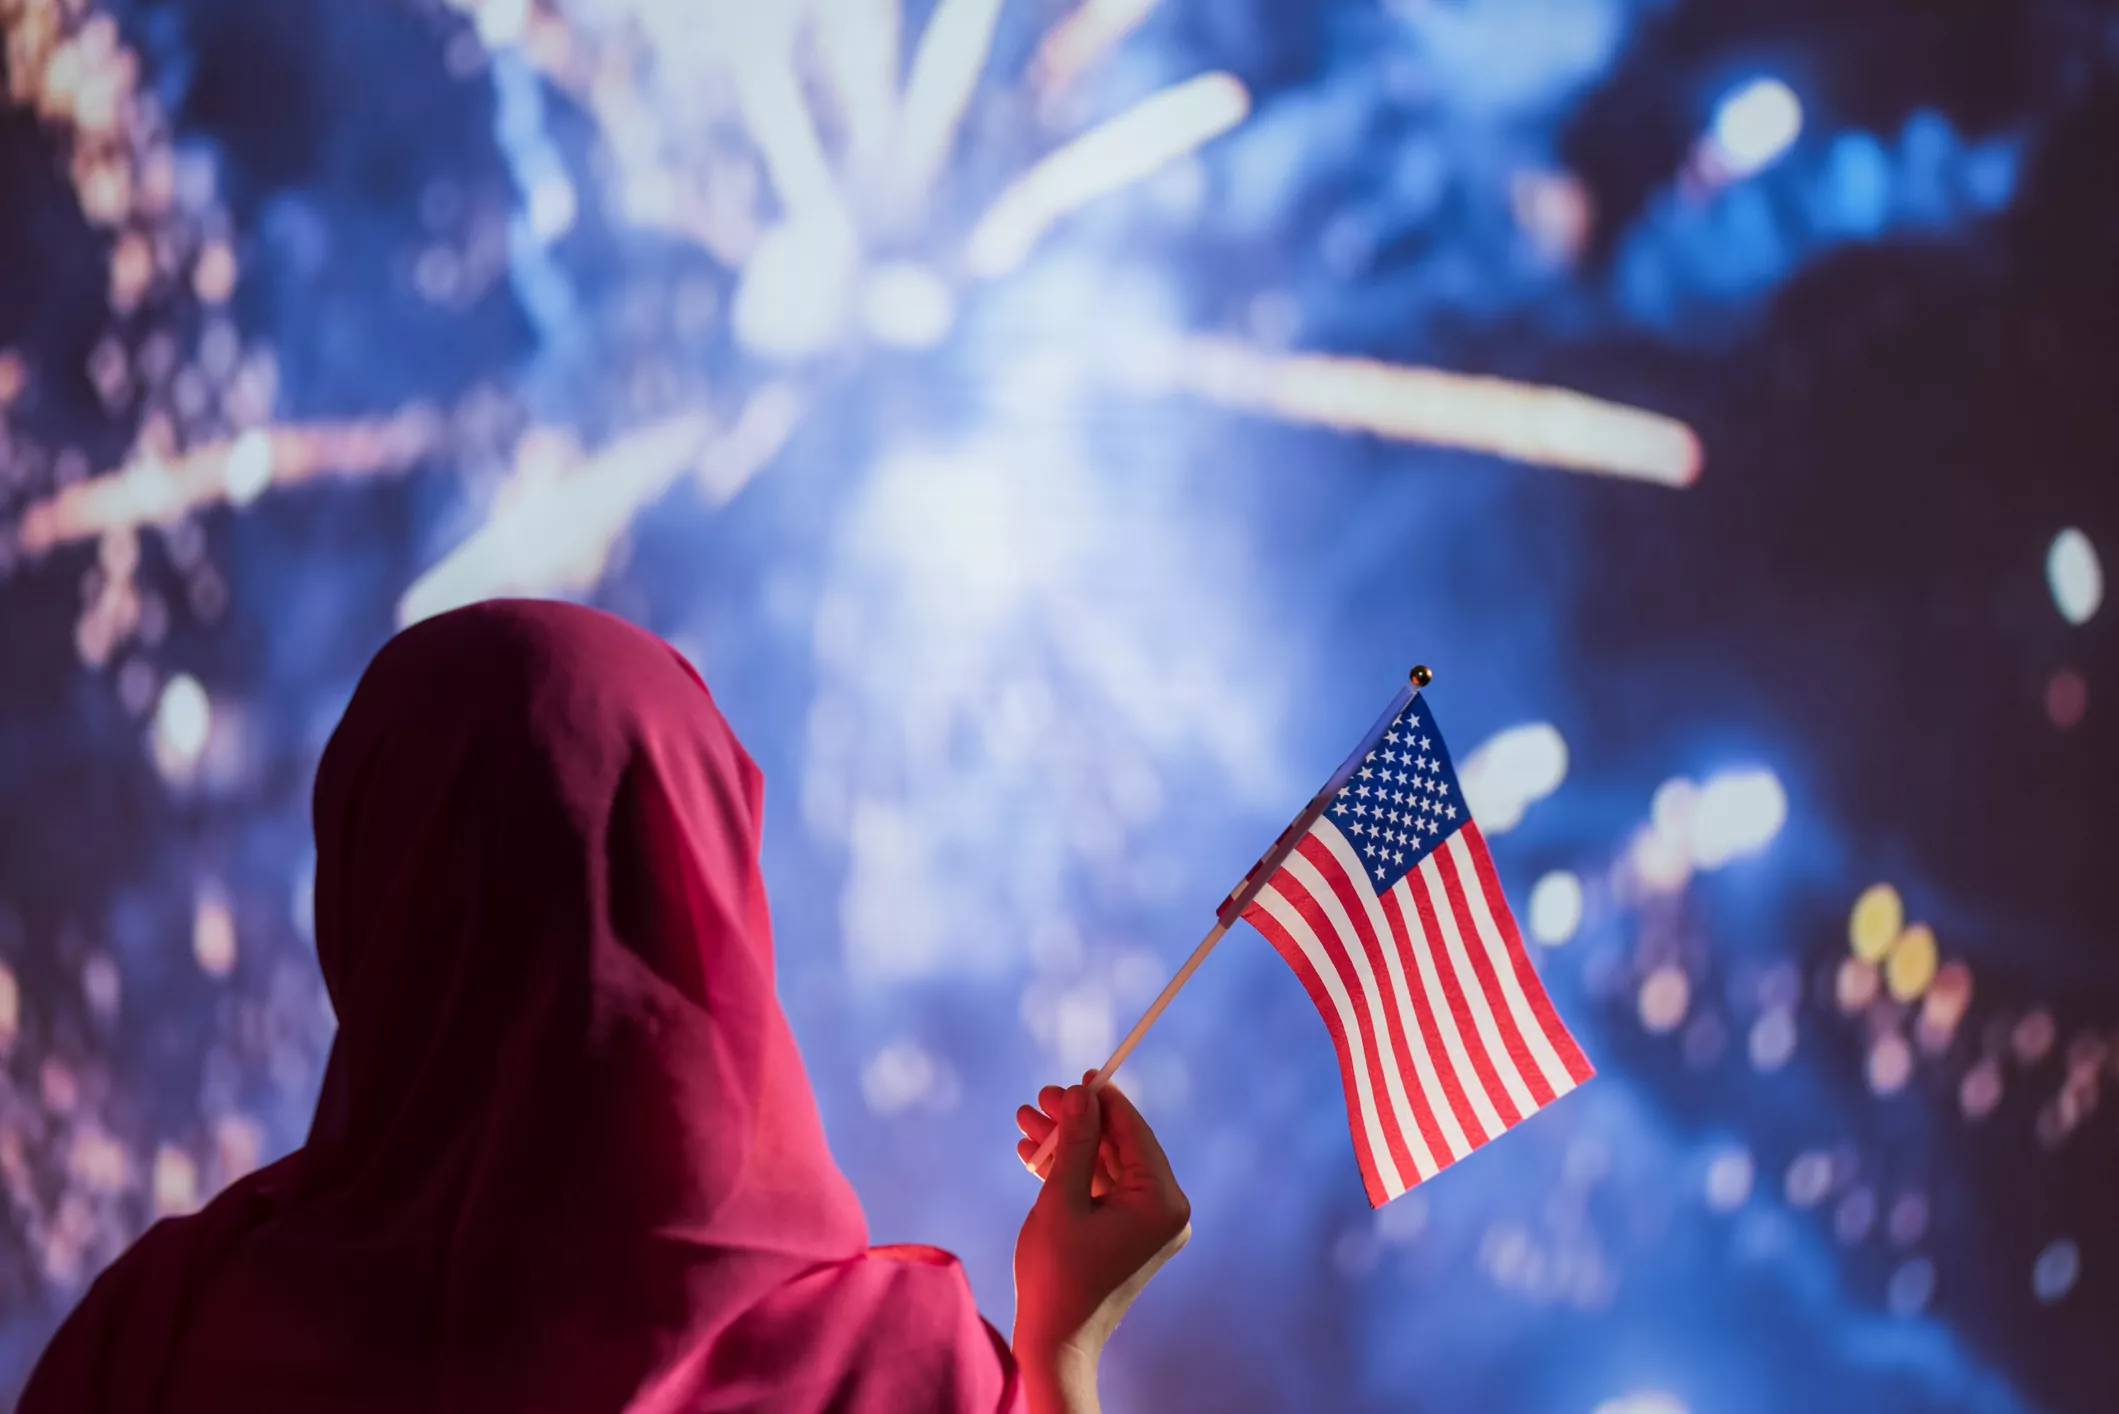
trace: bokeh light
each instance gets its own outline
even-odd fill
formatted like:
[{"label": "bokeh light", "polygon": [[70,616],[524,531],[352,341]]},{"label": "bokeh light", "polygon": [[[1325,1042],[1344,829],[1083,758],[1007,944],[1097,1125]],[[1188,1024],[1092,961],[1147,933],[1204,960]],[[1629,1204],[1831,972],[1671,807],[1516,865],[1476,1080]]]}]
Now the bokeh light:
[{"label": "bokeh light", "polygon": [[2064,619],[2071,625],[2084,625],[2093,617],[2101,605],[2104,593],[2104,579],[2100,560],[2090,538],[2081,529],[2069,527],[2060,532],[2051,543],[2046,558],[2046,578],[2055,604]]},{"label": "bokeh light", "polygon": [[1731,179],[1742,179],[1763,170],[1783,155],[1800,134],[1803,123],[1803,107],[1793,90],[1778,78],[1762,77],[1748,82],[1724,98],[1716,110],[1709,139],[1712,157]]},{"label": "bokeh light", "polygon": [[1878,1037],[1871,1045],[1867,1062],[1867,1077],[1870,1088],[1879,1095],[1892,1095],[1904,1088],[1912,1074],[1914,1059],[1912,1049],[1903,1036],[1893,1030]]},{"label": "bokeh light", "polygon": [[2089,703],[2088,685],[2082,675],[2073,668],[2064,668],[2055,672],[2048,681],[2045,694],[2045,706],[2048,717],[2054,726],[2064,730],[2077,726],[2086,715]]},{"label": "bokeh light", "polygon": [[1905,928],[1891,946],[1885,958],[1884,974],[1892,997],[1901,1002],[1910,1002],[1921,996],[1936,976],[1939,960],[1938,946],[1932,929],[1924,924],[1916,923]]},{"label": "bokeh light", "polygon": [[1896,889],[1885,883],[1877,883],[1863,891],[1850,914],[1848,929],[1850,943],[1857,958],[1870,963],[1880,963],[1901,934],[1904,924],[1903,903]]},{"label": "bokeh light", "polygon": [[1530,895],[1529,916],[1532,935],[1546,946],[1559,946],[1573,938],[1582,921],[1584,897],[1580,879],[1570,871],[1558,870],[1542,876],[1534,886]]},{"label": "bokeh light", "polygon": [[195,909],[192,931],[192,952],[199,968],[209,976],[219,978],[227,977],[237,962],[237,938],[232,911],[227,900],[218,887],[209,886],[201,890]]},{"label": "bokeh light", "polygon": [[1459,777],[1466,801],[1484,833],[1491,835],[1503,834],[1520,824],[1529,806],[1557,790],[1567,775],[1568,753],[1564,738],[1550,723],[1532,723],[1506,729],[1476,747],[1460,763]]},{"label": "bokeh light", "polygon": [[1787,818],[1787,797],[1777,777],[1770,770],[1756,769],[1716,774],[1702,786],[1692,807],[1690,828],[1694,861],[1699,868],[1711,870],[1764,849],[1779,833]]},{"label": "bokeh light", "polygon": [[1749,1152],[1741,1147],[1733,1147],[1717,1154],[1709,1164],[1705,1185],[1705,1197],[1709,1206],[1717,1212],[1730,1212],[1742,1206],[1750,1197],[1754,1180],[1754,1162]]},{"label": "bokeh light", "polygon": [[1887,1283],[1885,1297],[1888,1308],[1900,1316],[1912,1316],[1925,1309],[1934,1296],[1937,1280],[1936,1272],[1932,1259],[1917,1257],[1904,1263],[1893,1271]]},{"label": "bokeh light", "polygon": [[1747,1041],[1748,1056],[1754,1068],[1762,1072],[1775,1071],[1786,1065],[1793,1056],[1798,1041],[1798,1028],[1792,1010],[1781,1007],[1767,1010],[1752,1024]]},{"label": "bokeh light", "polygon": [[2080,1273],[2081,1261],[2079,1249],[2073,1241],[2063,1238],[2054,1241],[2040,1251],[2034,1264],[2032,1282],[2034,1293],[2039,1301],[2050,1304],[2060,1301],[2074,1288]]},{"label": "bokeh light", "polygon": [[1662,1034],[1675,1030],[1684,1018],[1690,1001],[1690,985],[1685,973],[1674,967],[1661,967],[1650,973],[1641,984],[1638,997],[1638,1010],[1642,1026],[1652,1033]]},{"label": "bokeh light", "polygon": [[164,776],[174,781],[187,780],[196,769],[206,749],[212,722],[211,704],[202,685],[191,675],[180,673],[172,676],[162,689],[154,715],[152,732],[155,761]]}]

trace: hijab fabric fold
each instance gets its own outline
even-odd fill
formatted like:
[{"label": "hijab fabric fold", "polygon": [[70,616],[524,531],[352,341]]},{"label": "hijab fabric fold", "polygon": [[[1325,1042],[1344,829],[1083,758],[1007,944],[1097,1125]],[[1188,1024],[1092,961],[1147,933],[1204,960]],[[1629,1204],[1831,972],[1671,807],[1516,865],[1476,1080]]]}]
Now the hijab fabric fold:
[{"label": "hijab fabric fold", "polygon": [[648,632],[584,607],[496,600],[426,620],[386,644],[364,676],[324,754],[315,788],[317,953],[339,1024],[308,1142],[289,1157],[235,1184],[199,1213],[158,1223],[99,1280],[47,1350],[20,1403],[21,1414],[223,1414],[233,1411],[690,1414],[694,1411],[992,1414],[1019,1400],[1005,1346],[979,1317],[955,1259],[930,1248],[869,1248],[860,1204],[831,1159],[799,1055],[775,994],[769,915],[758,865],[763,780],[687,662]]}]

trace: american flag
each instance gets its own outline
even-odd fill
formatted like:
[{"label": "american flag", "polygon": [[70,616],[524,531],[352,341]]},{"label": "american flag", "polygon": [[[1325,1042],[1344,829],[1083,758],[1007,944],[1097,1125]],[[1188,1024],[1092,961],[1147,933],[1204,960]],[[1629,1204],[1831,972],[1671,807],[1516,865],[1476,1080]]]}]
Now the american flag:
[{"label": "american flag", "polygon": [[1383,722],[1223,906],[1225,922],[1238,912],[1270,941],[1301,979],[1335,1041],[1359,1166],[1370,1203],[1379,1207],[1575,1087],[1594,1072],[1540,985],[1432,715],[1416,693]]}]

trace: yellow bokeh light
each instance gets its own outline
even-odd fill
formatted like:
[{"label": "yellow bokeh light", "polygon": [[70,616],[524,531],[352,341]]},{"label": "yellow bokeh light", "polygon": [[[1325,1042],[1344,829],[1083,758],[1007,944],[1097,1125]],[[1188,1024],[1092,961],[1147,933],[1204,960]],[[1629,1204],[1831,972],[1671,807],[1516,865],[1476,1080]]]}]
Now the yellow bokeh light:
[{"label": "yellow bokeh light", "polygon": [[1896,889],[1886,883],[1878,883],[1865,890],[1855,903],[1849,922],[1850,943],[1856,956],[1871,962],[1881,961],[1903,929],[1903,903]]},{"label": "yellow bokeh light", "polygon": [[1885,980],[1892,996],[1902,1002],[1912,1001],[1925,992],[1936,975],[1938,964],[1937,944],[1933,931],[1926,924],[1914,924],[1903,931],[1891,947],[1885,962]]}]

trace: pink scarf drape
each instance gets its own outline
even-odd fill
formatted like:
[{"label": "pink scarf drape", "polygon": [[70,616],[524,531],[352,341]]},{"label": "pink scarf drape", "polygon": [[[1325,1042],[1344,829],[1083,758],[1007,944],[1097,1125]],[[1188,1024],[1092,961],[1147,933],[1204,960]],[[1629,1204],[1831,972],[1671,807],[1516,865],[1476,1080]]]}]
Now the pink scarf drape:
[{"label": "pink scarf drape", "polygon": [[317,953],[340,1024],[308,1143],[188,1217],[161,1222],[102,1276],[47,1350],[20,1404],[21,1414],[368,1414],[754,1410],[782,1414],[993,1414],[1019,1401],[1006,1348],[979,1316],[955,1259],[928,1248],[869,1249],[860,1204],[829,1155],[799,1055],[775,995],[769,916],[757,862],[763,780],[688,664],[652,635],[591,609],[502,600],[446,614],[401,633],[374,659],[325,753],[315,788]]}]

